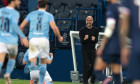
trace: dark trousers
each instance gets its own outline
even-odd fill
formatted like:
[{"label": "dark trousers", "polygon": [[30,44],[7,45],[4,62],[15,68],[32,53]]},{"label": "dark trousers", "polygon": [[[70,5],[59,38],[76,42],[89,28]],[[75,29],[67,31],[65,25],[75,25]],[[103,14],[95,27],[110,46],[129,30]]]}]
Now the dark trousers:
[{"label": "dark trousers", "polygon": [[82,47],[82,51],[83,61],[83,81],[85,84],[88,83],[88,80],[91,76],[91,82],[94,83],[95,81],[95,76],[93,72],[94,68],[94,65],[96,57],[96,52],[95,48],[91,49],[93,48]]}]

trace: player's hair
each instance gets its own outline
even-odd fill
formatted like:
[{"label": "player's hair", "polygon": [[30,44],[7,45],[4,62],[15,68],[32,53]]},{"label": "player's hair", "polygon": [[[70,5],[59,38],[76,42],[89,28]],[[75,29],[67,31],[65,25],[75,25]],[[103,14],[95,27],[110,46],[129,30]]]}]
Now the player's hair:
[{"label": "player's hair", "polygon": [[47,0],[38,0],[38,4],[39,8],[45,8],[47,4]]},{"label": "player's hair", "polygon": [[16,0],[7,0],[7,3],[10,4],[12,2],[10,1],[14,1]]}]

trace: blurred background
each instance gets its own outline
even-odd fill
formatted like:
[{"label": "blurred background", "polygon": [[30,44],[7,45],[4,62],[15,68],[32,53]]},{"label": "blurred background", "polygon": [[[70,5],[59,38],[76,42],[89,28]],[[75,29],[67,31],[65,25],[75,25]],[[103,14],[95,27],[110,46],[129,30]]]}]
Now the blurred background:
[{"label": "blurred background", "polygon": [[[52,64],[50,65],[48,65],[48,70],[54,81],[71,81],[70,75],[70,71],[74,70],[73,69],[73,63],[71,46],[70,35],[70,31],[79,31],[80,29],[81,28],[86,25],[85,20],[88,15],[89,17],[89,15],[94,17],[94,26],[96,26],[99,30],[100,32],[104,31],[105,21],[105,14],[107,2],[102,0],[48,0],[48,7],[46,11],[47,11],[53,14],[55,18],[56,23],[60,31],[62,36],[64,37],[64,41],[61,43],[59,43],[52,31],[50,27],[50,37],[51,45],[53,45],[54,55],[54,60]],[[25,52],[27,49],[24,47],[19,43],[19,48],[18,55],[17,57],[15,70],[13,72],[11,78],[16,79],[29,79],[29,74],[24,74],[24,66],[20,63],[22,63],[23,56]],[[21,6],[19,11],[21,16],[20,19],[19,24],[21,23],[28,13],[37,9],[37,0],[21,0]],[[82,75],[82,62],[81,49],[81,45],[79,42],[79,40],[75,40],[75,49],[77,61],[77,68],[80,74],[81,73]],[[24,31],[25,34],[28,35],[29,27],[30,26],[27,26]],[[4,7],[3,0],[0,0],[0,7]],[[5,70],[5,66],[3,68],[3,74]],[[7,61],[5,61],[5,65],[6,65]]]}]

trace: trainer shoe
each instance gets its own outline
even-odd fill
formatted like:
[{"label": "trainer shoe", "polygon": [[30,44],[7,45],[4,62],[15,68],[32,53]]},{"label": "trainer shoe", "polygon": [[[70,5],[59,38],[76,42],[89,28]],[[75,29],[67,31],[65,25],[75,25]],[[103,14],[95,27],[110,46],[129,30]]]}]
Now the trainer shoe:
[{"label": "trainer shoe", "polygon": [[4,76],[6,83],[7,84],[12,84],[11,81],[10,74],[8,73],[7,72]]},{"label": "trainer shoe", "polygon": [[113,80],[109,77],[107,78],[103,81],[103,84],[107,84]]}]

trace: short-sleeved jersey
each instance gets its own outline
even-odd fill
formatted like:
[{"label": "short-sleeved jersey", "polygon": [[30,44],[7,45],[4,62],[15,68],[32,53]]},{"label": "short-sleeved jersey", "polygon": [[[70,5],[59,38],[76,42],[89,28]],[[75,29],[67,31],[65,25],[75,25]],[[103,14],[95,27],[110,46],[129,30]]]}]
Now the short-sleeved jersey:
[{"label": "short-sleeved jersey", "polygon": [[29,39],[36,37],[46,37],[49,41],[49,30],[50,22],[53,21],[54,21],[54,19],[53,15],[49,13],[44,10],[36,10],[38,11],[34,11],[28,14],[26,18],[25,18],[30,24]]},{"label": "short-sleeved jersey", "polygon": [[8,44],[17,44],[18,42],[18,36],[14,30],[12,24],[13,26],[13,22],[18,24],[19,19],[20,15],[19,15],[18,11],[15,10],[15,9],[8,7],[3,7],[5,8],[1,8],[0,11],[0,42],[2,42]]},{"label": "short-sleeved jersey", "polygon": [[115,3],[117,4],[112,4],[108,5],[106,14],[106,18],[109,19],[116,19],[114,20],[116,21],[115,28],[111,37],[111,39],[110,37],[106,45],[104,50],[104,54],[119,54],[120,52],[120,46],[119,31],[119,14],[120,16],[119,7],[121,6],[120,3]]},{"label": "short-sleeved jersey", "polygon": [[132,40],[132,51],[135,51],[140,52],[140,1],[138,0],[127,0],[126,5],[125,3],[126,11],[125,9],[121,10],[125,13],[129,13],[130,15],[130,37]]},{"label": "short-sleeved jersey", "polygon": [[[41,62],[40,63],[40,58],[39,57],[37,58],[36,67],[34,69],[30,69],[30,71],[36,70],[40,70]],[[29,48],[24,55],[23,62],[28,62],[29,60]],[[51,59],[49,56],[46,61],[52,60]]]}]

